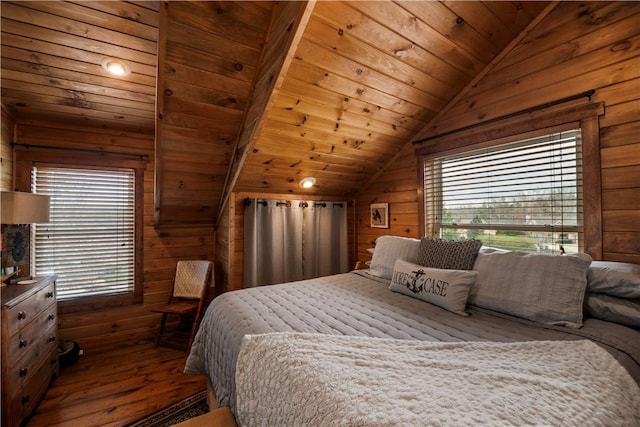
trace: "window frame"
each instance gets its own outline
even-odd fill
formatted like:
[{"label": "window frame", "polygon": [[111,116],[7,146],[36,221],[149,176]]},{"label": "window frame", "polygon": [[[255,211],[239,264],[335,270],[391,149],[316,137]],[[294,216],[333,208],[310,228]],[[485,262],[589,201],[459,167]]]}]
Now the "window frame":
[{"label": "window frame", "polygon": [[583,210],[590,213],[583,216],[583,251],[596,260],[602,259],[602,201],[600,160],[599,117],[604,114],[604,103],[588,103],[561,109],[555,108],[543,110],[520,117],[507,119],[486,125],[482,124],[456,132],[447,133],[441,137],[433,137],[428,145],[415,150],[417,162],[419,226],[420,235],[434,236],[434,230],[427,225],[426,203],[424,191],[425,185],[424,162],[431,158],[489,147],[537,136],[573,129],[580,128],[582,136],[583,176],[583,188],[591,191],[583,191]]},{"label": "window frame", "polygon": [[[578,251],[582,252],[584,248],[582,201],[584,192],[580,193],[578,216],[578,225],[562,224],[561,229],[551,224],[530,225],[522,224],[486,224],[474,225],[469,223],[459,224],[450,224],[442,222],[432,222],[428,220],[431,216],[435,218],[444,218],[444,209],[442,197],[443,186],[442,171],[442,164],[439,160],[446,157],[463,155],[475,151],[483,151],[487,149],[509,149],[508,145],[512,143],[521,143],[519,148],[528,148],[529,145],[523,142],[540,137],[545,137],[573,130],[581,131],[580,126],[561,126],[550,131],[546,129],[530,133],[525,136],[519,135],[513,135],[497,144],[488,145],[478,150],[475,148],[431,155],[423,158],[424,177],[431,173],[434,182],[429,191],[434,197],[427,210],[427,201],[425,196],[424,222],[431,236],[439,236],[444,229],[464,229],[469,230],[476,229],[501,231],[500,230],[532,232],[554,233],[563,231],[577,233],[580,237]],[[582,185],[582,160],[578,167],[580,177],[578,186],[584,189]],[[582,158],[581,147],[581,136],[579,136],[578,157]],[[427,163],[431,164],[428,171]],[[514,169],[513,173],[517,173]]]},{"label": "window frame", "polygon": [[143,302],[144,278],[143,262],[144,204],[144,174],[148,161],[136,157],[124,155],[100,155],[92,153],[62,152],[65,150],[53,150],[16,147],[15,152],[16,161],[14,184],[17,191],[31,192],[31,174],[34,166],[42,166],[65,167],[83,169],[100,169],[107,170],[130,169],[134,171],[135,182],[134,187],[134,288],[133,292],[110,295],[88,296],[58,301],[58,309],[61,314],[94,310],[98,307],[103,308],[121,307]]}]

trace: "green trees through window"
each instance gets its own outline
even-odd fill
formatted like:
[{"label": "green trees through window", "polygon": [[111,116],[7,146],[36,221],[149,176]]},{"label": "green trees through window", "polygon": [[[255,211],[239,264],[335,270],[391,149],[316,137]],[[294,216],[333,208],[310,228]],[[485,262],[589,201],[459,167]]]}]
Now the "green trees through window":
[{"label": "green trees through window", "polygon": [[522,140],[479,150],[429,159],[425,159],[425,219],[435,234],[448,239],[472,238],[482,240],[484,245],[505,249],[532,252],[580,252],[582,225],[582,175],[581,132],[577,129]]}]

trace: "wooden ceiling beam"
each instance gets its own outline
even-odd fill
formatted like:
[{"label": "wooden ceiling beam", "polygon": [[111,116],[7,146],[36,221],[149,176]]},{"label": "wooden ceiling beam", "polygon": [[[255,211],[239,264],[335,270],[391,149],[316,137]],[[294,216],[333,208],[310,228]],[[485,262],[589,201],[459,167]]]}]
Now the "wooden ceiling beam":
[{"label": "wooden ceiling beam", "polygon": [[162,215],[161,206],[163,194],[162,191],[163,156],[162,143],[162,123],[164,111],[164,97],[162,92],[164,89],[166,52],[168,33],[169,19],[168,2],[161,2],[159,10],[157,57],[156,94],[155,105],[156,103],[155,120],[155,126],[154,153],[155,157],[154,182],[154,227],[159,228],[162,222],[161,213]]},{"label": "wooden ceiling beam", "polygon": [[234,149],[216,217],[216,226],[223,212],[238,179],[248,155],[253,148],[260,133],[261,126],[269,106],[273,103],[276,94],[282,85],[297,47],[300,42],[315,5],[315,0],[306,2],[279,2],[274,10],[260,61],[253,91],[250,98],[249,107],[245,112],[242,128],[236,140]]}]

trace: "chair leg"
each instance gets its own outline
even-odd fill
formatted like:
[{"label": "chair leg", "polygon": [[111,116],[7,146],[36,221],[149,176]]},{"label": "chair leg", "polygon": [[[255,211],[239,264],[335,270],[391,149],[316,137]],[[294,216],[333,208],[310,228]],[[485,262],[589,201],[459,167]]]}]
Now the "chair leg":
[{"label": "chair leg", "polygon": [[167,317],[168,314],[163,312],[162,317],[159,332],[158,332],[155,343],[155,347],[158,347],[161,339],[162,333],[163,333]]},{"label": "chair leg", "polygon": [[187,346],[187,353],[189,353],[196,333],[199,325],[201,316],[201,312],[200,307],[197,312],[196,312],[194,316],[193,323],[190,333],[189,340]]}]

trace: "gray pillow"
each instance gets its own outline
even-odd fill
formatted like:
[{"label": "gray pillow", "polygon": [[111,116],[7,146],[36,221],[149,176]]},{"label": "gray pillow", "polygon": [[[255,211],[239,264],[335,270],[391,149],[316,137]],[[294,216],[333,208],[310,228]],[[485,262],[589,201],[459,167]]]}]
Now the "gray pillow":
[{"label": "gray pillow", "polygon": [[588,272],[587,292],[600,293],[625,298],[640,298],[640,265],[619,262],[593,261]]},{"label": "gray pillow", "polygon": [[418,254],[418,264],[432,268],[460,270],[469,270],[473,269],[475,259],[482,245],[481,241],[473,239],[467,240],[448,240],[437,238],[427,237],[423,237],[420,242],[420,248]]},{"label": "gray pillow", "polygon": [[585,304],[585,312],[592,317],[638,328],[640,328],[640,299],[624,299],[602,294],[587,293]]},{"label": "gray pillow", "polygon": [[592,259],[588,254],[564,255],[554,255],[513,252],[478,253],[474,268],[479,274],[476,284],[470,292],[469,303],[480,307],[543,323],[578,328],[582,326],[583,304],[586,286],[587,271]]},{"label": "gray pillow", "polygon": [[404,261],[397,260],[395,266],[389,289],[433,304],[460,315],[467,316],[465,309],[470,289],[474,284],[478,275],[476,271],[441,269],[430,268]]},{"label": "gray pillow", "polygon": [[406,260],[410,262],[416,262],[420,241],[417,239],[398,236],[391,236],[385,235],[377,238],[369,270],[363,270],[369,274],[386,279],[391,279],[395,263],[397,259]]}]

